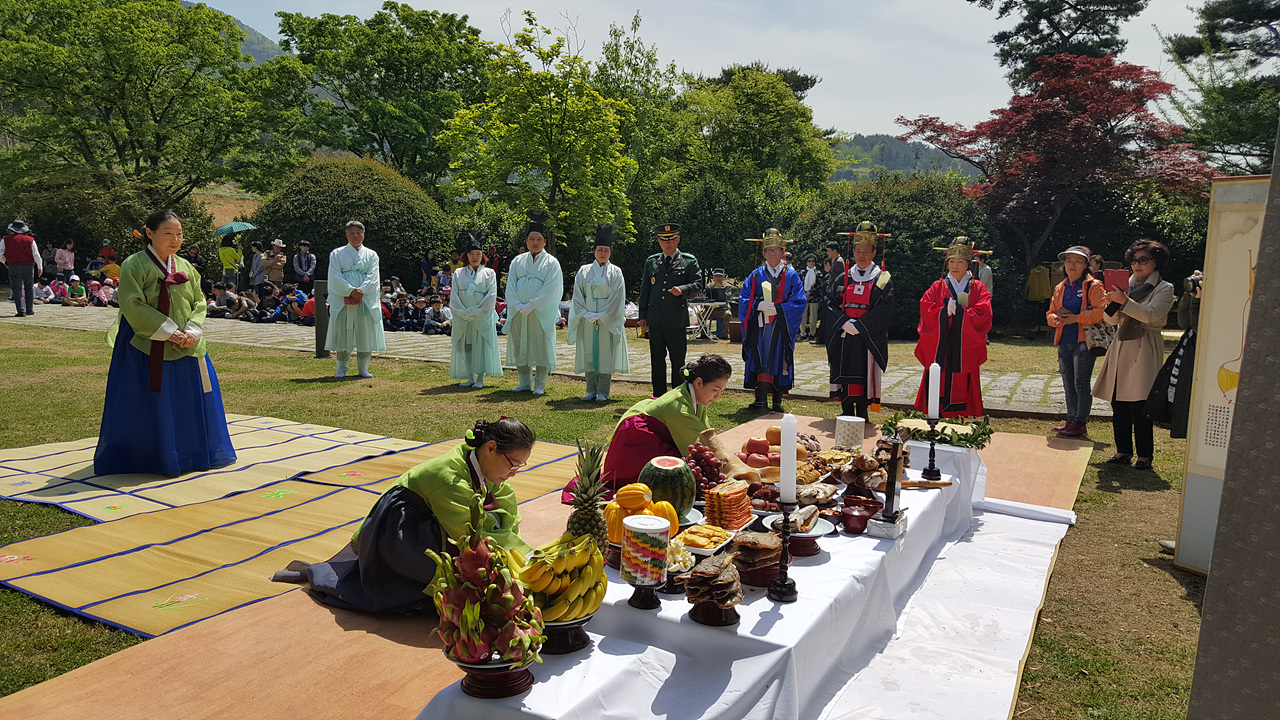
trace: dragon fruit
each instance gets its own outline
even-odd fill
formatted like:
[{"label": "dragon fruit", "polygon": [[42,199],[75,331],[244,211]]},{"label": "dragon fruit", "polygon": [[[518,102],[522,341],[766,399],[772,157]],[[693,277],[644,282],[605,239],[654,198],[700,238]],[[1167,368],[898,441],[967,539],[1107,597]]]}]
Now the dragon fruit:
[{"label": "dragon fruit", "polygon": [[511,555],[477,530],[481,525],[484,497],[478,494],[473,500],[467,532],[461,541],[451,541],[459,550],[456,556],[426,552],[437,565],[435,577],[425,591],[433,596],[439,619],[437,631],[443,642],[446,655],[459,662],[475,664],[512,664],[516,668],[542,661],[537,651],[545,640],[542,614],[526,591],[518,577],[519,567],[513,567]]}]

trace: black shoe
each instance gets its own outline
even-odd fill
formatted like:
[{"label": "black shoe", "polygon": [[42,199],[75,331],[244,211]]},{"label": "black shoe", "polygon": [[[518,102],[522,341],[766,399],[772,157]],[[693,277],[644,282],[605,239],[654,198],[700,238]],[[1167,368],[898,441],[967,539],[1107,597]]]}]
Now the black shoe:
[{"label": "black shoe", "polygon": [[1152,464],[1150,460],[1139,459],[1133,465],[1134,469],[1141,470],[1152,470]]},{"label": "black shoe", "polygon": [[1117,454],[1105,461],[1108,464],[1125,465],[1129,465],[1131,460],[1131,455]]},{"label": "black shoe", "polygon": [[14,316],[20,318],[25,316],[25,313],[19,312]]},{"label": "black shoe", "polygon": [[786,410],[779,404],[774,404],[771,408],[772,412],[776,412],[781,414],[785,414]]},{"label": "black shoe", "polygon": [[757,400],[750,403],[747,407],[747,409],[752,410],[764,411],[768,409],[767,403],[762,400]]},{"label": "black shoe", "polygon": [[810,341],[810,344],[817,345],[823,345],[824,343],[820,340],[815,339],[815,340]]}]

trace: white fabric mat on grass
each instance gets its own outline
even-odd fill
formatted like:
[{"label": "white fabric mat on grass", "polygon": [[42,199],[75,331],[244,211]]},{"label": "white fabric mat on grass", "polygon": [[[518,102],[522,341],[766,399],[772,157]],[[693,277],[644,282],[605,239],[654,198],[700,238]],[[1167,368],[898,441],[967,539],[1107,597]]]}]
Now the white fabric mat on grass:
[{"label": "white fabric mat on grass", "polygon": [[1044,521],[990,512],[977,516],[969,534],[945,548],[929,570],[928,579],[910,599],[899,619],[893,640],[835,695],[821,714],[822,720],[857,718],[864,720],[1008,720],[1016,697],[1022,668],[1059,543],[1070,525],[1060,521]]}]

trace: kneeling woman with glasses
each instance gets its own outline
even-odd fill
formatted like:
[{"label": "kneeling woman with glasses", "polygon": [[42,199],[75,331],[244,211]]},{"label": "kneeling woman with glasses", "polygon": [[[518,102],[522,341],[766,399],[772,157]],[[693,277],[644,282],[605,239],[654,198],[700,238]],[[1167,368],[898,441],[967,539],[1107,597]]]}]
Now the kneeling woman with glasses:
[{"label": "kneeling woman with glasses", "polygon": [[1153,424],[1143,413],[1145,402],[1162,365],[1164,349],[1162,332],[1174,301],[1174,287],[1160,277],[1170,258],[1169,250],[1161,243],[1147,239],[1135,241],[1126,251],[1125,258],[1131,269],[1128,290],[1114,289],[1106,293],[1107,304],[1103,322],[1120,327],[1109,348],[1092,391],[1094,397],[1111,402],[1116,453],[1107,463],[1128,465],[1136,454],[1135,469],[1151,469],[1154,449]]},{"label": "kneeling woman with glasses", "polygon": [[408,470],[379,498],[348,545],[328,562],[312,564],[295,561],[273,577],[273,581],[307,583],[312,596],[327,605],[364,611],[400,613],[434,611],[432,597],[422,593],[435,574],[435,563],[424,553],[428,548],[440,554],[452,550],[448,540],[461,541],[469,521],[473,497],[480,493],[485,499],[481,531],[503,548],[527,554],[532,550],[519,536],[520,515],[514,491],[506,481],[528,462],[535,440],[533,432],[520,420],[504,418],[494,422],[477,421],[459,447]]}]

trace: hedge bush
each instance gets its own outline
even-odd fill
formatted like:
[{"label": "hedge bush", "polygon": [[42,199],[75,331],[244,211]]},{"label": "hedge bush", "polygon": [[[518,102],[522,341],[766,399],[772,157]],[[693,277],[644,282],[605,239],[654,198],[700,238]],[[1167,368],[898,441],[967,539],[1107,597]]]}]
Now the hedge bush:
[{"label": "hedge bush", "polygon": [[345,243],[345,222],[358,219],[366,226],[366,244],[379,254],[382,279],[399,276],[407,288],[416,289],[420,276],[419,263],[430,247],[447,257],[454,240],[449,221],[438,205],[422,188],[390,167],[371,159],[344,157],[320,157],[312,160],[289,177],[254,213],[251,221],[259,230],[246,234],[266,246],[275,238],[282,238],[291,257],[302,240],[309,241],[318,262],[317,274],[322,279],[327,271],[329,252]]},{"label": "hedge bush", "polygon": [[[999,242],[995,231],[975,202],[961,193],[963,178],[953,174],[933,172],[910,177],[899,174],[882,175],[867,183],[857,184],[842,182],[831,185],[824,197],[808,207],[793,224],[790,236],[796,243],[789,247],[799,266],[807,253],[825,257],[826,242],[837,240],[846,246],[840,253],[849,261],[852,255],[846,238],[837,238],[836,233],[853,231],[861,220],[870,220],[892,238],[882,240],[877,260],[883,260],[893,279],[896,301],[892,336],[904,339],[915,338],[919,317],[919,299],[933,282],[944,273],[944,257],[933,247],[943,247],[956,235],[966,235],[975,239],[980,248],[995,249],[997,253],[993,267],[1003,264],[1021,267]],[[998,295],[1003,273],[998,268],[995,283]]]}]

